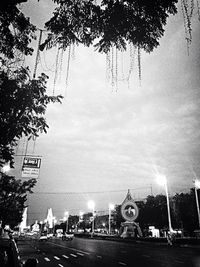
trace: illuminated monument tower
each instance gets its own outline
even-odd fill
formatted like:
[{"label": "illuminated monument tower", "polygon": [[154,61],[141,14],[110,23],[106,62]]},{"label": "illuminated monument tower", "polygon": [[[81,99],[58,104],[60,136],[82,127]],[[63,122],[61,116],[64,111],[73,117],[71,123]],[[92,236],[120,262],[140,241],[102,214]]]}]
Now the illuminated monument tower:
[{"label": "illuminated monument tower", "polygon": [[142,233],[138,223],[135,222],[139,214],[139,210],[136,204],[131,196],[129,189],[126,197],[121,206],[121,214],[122,216],[125,220],[125,222],[121,223],[121,234],[120,236],[124,238],[129,237],[136,237],[136,235],[142,236]]}]

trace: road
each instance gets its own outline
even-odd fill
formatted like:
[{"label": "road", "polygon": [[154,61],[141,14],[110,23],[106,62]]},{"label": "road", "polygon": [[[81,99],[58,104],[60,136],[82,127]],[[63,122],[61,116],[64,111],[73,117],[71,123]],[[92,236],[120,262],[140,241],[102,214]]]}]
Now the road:
[{"label": "road", "polygon": [[75,266],[84,267],[86,266],[91,267],[124,267],[122,266],[138,267],[200,267],[200,248],[196,247],[169,247],[165,244],[145,243],[130,243],[111,241],[79,238],[75,238],[71,241],[65,241],[54,239],[48,241],[28,240],[22,240],[18,241],[18,245],[22,259],[26,259],[31,257],[35,257],[39,260],[38,267],[54,267],[58,266],[63,267],[77,267]]}]

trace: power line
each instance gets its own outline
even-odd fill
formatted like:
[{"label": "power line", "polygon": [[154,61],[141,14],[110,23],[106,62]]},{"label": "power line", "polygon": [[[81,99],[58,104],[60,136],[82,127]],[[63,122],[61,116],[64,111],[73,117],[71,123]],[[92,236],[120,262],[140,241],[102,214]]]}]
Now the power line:
[{"label": "power line", "polygon": [[[127,192],[127,189],[122,189],[120,190],[116,190],[100,191],[96,191],[80,192],[34,192],[34,194],[65,194],[72,195],[87,194],[97,194],[112,193],[123,192]],[[143,187],[129,189],[132,191],[135,190],[149,189],[151,189],[151,186],[147,186],[149,187]]]}]

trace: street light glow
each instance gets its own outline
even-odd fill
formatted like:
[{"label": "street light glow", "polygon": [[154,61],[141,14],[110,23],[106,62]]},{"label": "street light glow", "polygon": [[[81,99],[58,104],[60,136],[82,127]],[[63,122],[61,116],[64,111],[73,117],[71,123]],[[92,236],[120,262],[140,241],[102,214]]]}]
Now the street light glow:
[{"label": "street light glow", "polygon": [[2,172],[5,173],[9,171],[10,171],[10,165],[8,164],[4,165],[2,168]]},{"label": "street light glow", "polygon": [[109,210],[114,210],[114,204],[110,203],[109,206]]},{"label": "street light glow", "polygon": [[69,216],[69,212],[67,211],[64,212],[65,217],[68,217]]},{"label": "street light glow", "polygon": [[158,184],[162,186],[165,186],[167,184],[167,180],[165,175],[159,174],[157,176],[156,174],[156,179]]},{"label": "street light glow", "polygon": [[196,179],[195,182],[195,187],[198,189],[200,189],[200,181]]},{"label": "street light glow", "polygon": [[84,214],[84,212],[82,211],[81,212],[80,210],[79,215],[81,218]]},{"label": "street light glow", "polygon": [[96,203],[92,200],[91,199],[88,203],[88,208],[94,210],[95,204]]}]

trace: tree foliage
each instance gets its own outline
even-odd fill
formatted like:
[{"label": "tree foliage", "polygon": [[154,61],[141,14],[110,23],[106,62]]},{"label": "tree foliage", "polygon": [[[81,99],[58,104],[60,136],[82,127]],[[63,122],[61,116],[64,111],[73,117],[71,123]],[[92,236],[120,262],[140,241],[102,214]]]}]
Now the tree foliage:
[{"label": "tree foliage", "polygon": [[30,22],[19,9],[19,4],[22,2],[27,2],[24,0],[6,0],[1,4],[0,17],[0,79],[0,167],[6,161],[10,161],[11,165],[13,164],[13,149],[19,139],[24,135],[30,137],[37,137],[39,133],[44,132],[46,133],[48,127],[45,116],[47,105],[52,102],[61,102],[62,96],[48,96],[46,93],[46,83],[48,78],[45,74],[41,74],[37,79],[31,79],[28,67],[22,67],[22,64],[15,65],[21,56],[32,55],[33,49],[30,45],[30,43],[35,36],[34,33],[36,29]]},{"label": "tree foliage", "polygon": [[45,45],[49,47],[58,44],[64,49],[71,44],[78,44],[80,43],[86,46],[94,45],[94,46],[98,51],[107,53],[112,48],[110,47],[115,46],[120,50],[125,50],[128,42],[135,46],[150,52],[159,45],[159,39],[164,33],[164,26],[169,15],[170,14],[175,14],[177,10],[175,5],[178,0],[161,0],[157,1],[139,0],[102,0],[99,4],[94,0],[81,1],[77,0],[70,0],[68,1],[58,0],[53,1],[58,4],[53,16],[46,24],[46,28],[51,31],[46,41],[42,44],[41,49],[44,49]]},{"label": "tree foliage", "polygon": [[35,37],[34,33],[36,29],[36,27],[30,23],[29,18],[25,17],[23,13],[22,13],[17,5],[23,2],[26,2],[26,0],[4,0],[1,2],[0,17],[0,52],[3,56],[0,57],[0,61],[5,60],[5,56],[10,59],[13,59],[15,56],[17,51],[19,51],[25,55],[31,55],[34,49],[30,47],[31,40]]},{"label": "tree foliage", "polygon": [[47,132],[48,126],[46,122],[45,115],[47,105],[52,102],[61,102],[61,96],[50,96],[46,95],[46,82],[47,76],[43,73],[38,79],[34,80],[30,79],[27,68],[21,68],[14,71],[11,76],[6,71],[0,71],[0,165],[5,161],[13,161],[13,148],[16,144],[16,143],[23,135],[31,137],[32,136],[37,137],[39,132]]},{"label": "tree foliage", "polygon": [[27,181],[22,182],[21,180],[17,180],[12,176],[8,176],[4,174],[3,173],[0,179],[0,220],[2,220],[4,225],[8,224],[12,227],[16,226],[21,222],[24,208],[26,207],[25,203],[27,199],[27,195],[28,193],[32,193],[32,189],[35,185],[36,184],[36,180],[35,179],[31,179]]}]

